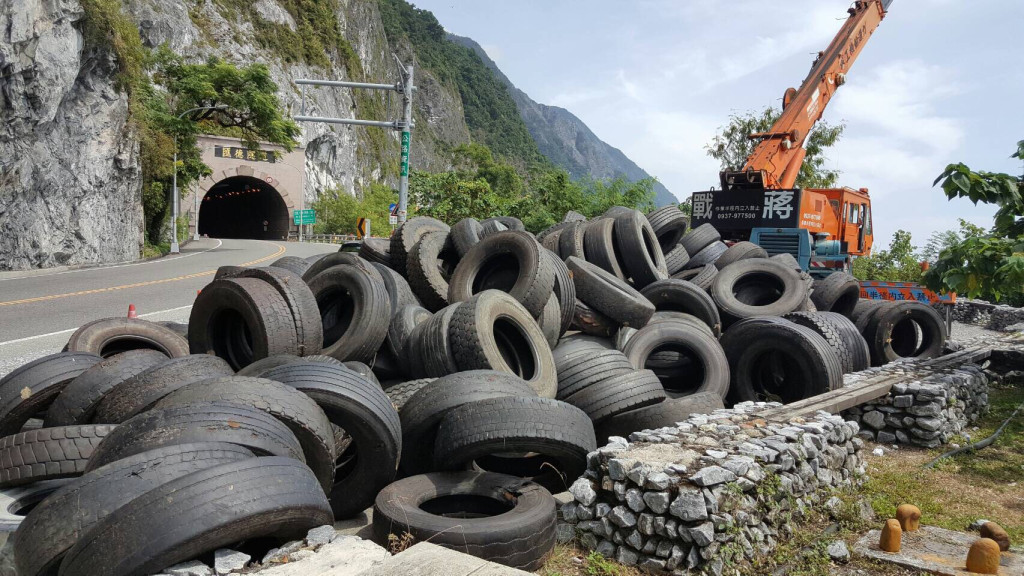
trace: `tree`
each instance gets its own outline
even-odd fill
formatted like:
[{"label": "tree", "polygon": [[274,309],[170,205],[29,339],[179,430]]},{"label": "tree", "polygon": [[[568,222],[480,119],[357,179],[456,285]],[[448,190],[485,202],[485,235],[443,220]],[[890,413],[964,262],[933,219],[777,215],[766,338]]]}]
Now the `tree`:
[{"label": "tree", "polygon": [[912,242],[912,235],[904,230],[897,230],[894,234],[888,249],[875,251],[872,255],[868,256],[855,258],[852,267],[853,275],[860,280],[871,280],[887,282],[916,282],[920,281],[922,274],[920,259]]},{"label": "tree", "polygon": [[336,190],[322,194],[312,207],[317,212],[317,222],[314,226],[315,232],[325,234],[352,234],[356,232],[357,220],[361,218],[368,218],[371,222],[371,232],[375,232],[377,236],[386,235],[390,212],[390,204],[397,203],[398,196],[396,191],[386,186],[373,182],[368,188],[364,189],[361,197],[352,196],[343,191]]},{"label": "tree", "polygon": [[[976,227],[966,228],[962,220],[959,240],[940,251],[938,259],[925,276],[925,281],[932,289],[957,291],[973,298],[980,298],[1024,306],[1024,201],[1022,197],[1024,179],[1004,173],[975,172],[962,163],[949,164],[935,182],[935,186],[940,184],[948,199],[966,197],[976,204],[981,202],[998,206],[992,230],[986,233]],[[1017,149],[1012,158],[1024,159],[1024,140],[1017,142]]]},{"label": "tree", "polygon": [[[781,110],[769,107],[759,113],[731,114],[728,124],[705,146],[708,155],[719,161],[721,170],[740,170],[759,142],[749,139],[750,134],[758,132],[768,132],[781,115]],[[839,171],[825,169],[825,149],[834,145],[842,135],[845,124],[832,125],[820,120],[811,131],[804,143],[806,155],[795,185],[802,188],[834,188],[838,179]]]}]

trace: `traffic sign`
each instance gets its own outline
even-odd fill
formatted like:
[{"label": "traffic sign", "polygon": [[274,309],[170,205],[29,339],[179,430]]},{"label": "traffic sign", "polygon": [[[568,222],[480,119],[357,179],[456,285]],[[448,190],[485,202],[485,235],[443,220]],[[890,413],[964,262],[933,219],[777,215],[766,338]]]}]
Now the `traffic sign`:
[{"label": "traffic sign", "polygon": [[398,218],[396,214],[391,214],[389,217],[389,221],[390,225],[395,226],[398,222]]},{"label": "traffic sign", "polygon": [[371,227],[371,223],[370,219],[366,218],[359,218],[357,222],[357,236],[360,238],[364,238],[370,235]]},{"label": "traffic sign", "polygon": [[293,214],[293,221],[295,225],[301,225],[314,224],[316,223],[315,210],[311,209],[304,210],[295,210]]},{"label": "traffic sign", "polygon": [[398,204],[392,203],[389,207],[389,211],[392,217],[397,217],[398,213]]}]

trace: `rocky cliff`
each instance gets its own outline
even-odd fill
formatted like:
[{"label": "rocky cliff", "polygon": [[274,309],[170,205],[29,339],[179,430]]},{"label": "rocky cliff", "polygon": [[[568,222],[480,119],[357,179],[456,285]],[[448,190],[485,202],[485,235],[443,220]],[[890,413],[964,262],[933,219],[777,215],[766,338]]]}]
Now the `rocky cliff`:
[{"label": "rocky cliff", "polygon": [[[541,153],[555,164],[565,169],[575,178],[590,176],[598,179],[624,177],[632,181],[637,181],[651,176],[618,149],[608,144],[596,136],[583,121],[564,108],[537,103],[508,79],[478,43],[471,39],[449,34],[450,40],[474,50],[486,64],[508,88],[520,114]],[[659,206],[678,203],[678,199],[658,181],[655,185],[655,203]]]}]

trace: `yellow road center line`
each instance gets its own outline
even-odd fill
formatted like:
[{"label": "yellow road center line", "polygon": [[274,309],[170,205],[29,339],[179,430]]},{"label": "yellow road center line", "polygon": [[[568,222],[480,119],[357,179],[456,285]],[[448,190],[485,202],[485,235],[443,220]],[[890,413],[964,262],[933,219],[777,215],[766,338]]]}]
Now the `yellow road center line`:
[{"label": "yellow road center line", "polygon": [[[0,307],[38,302],[115,291],[179,281],[216,274],[216,269],[202,272],[175,277],[130,284],[68,293],[51,295],[1,302]],[[285,246],[279,245],[276,252],[268,256],[239,265],[242,266],[250,266],[264,262],[283,254],[286,250]]]}]

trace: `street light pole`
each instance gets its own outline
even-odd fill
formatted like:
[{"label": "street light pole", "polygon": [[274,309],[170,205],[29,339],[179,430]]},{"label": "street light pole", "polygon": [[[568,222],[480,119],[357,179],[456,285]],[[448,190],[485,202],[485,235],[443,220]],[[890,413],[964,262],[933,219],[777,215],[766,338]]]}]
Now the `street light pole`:
[{"label": "street light pole", "polygon": [[[180,253],[177,231],[177,221],[179,213],[179,196],[177,186],[177,135],[175,135],[174,142],[172,187],[172,240],[170,248],[170,254],[176,254]],[[177,116],[180,121],[188,113],[203,110],[223,110],[227,109],[227,105],[219,105],[217,106],[211,106],[195,107],[185,111]],[[195,198],[196,235],[196,239],[198,236],[198,202]]]}]

